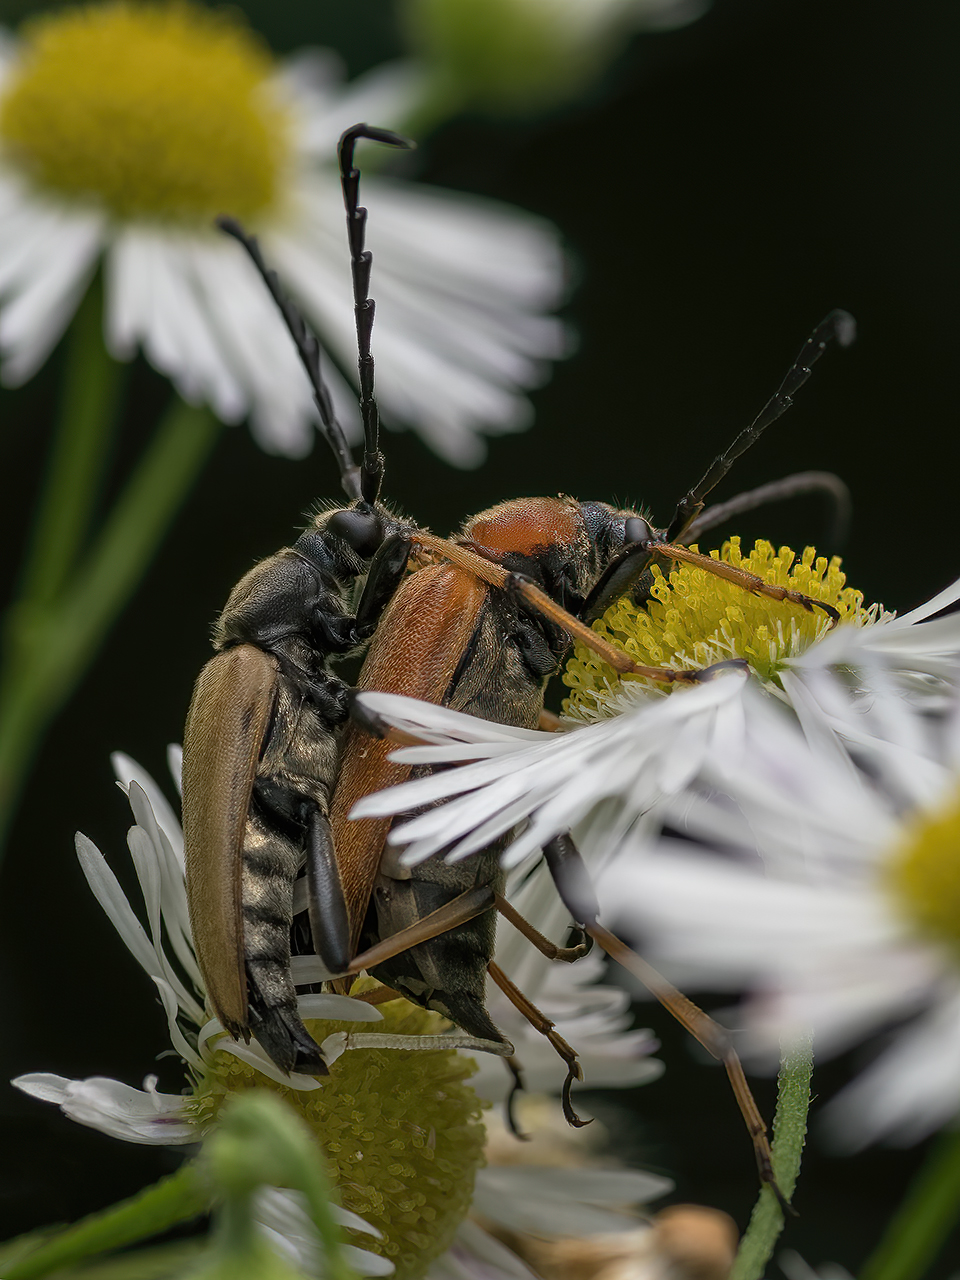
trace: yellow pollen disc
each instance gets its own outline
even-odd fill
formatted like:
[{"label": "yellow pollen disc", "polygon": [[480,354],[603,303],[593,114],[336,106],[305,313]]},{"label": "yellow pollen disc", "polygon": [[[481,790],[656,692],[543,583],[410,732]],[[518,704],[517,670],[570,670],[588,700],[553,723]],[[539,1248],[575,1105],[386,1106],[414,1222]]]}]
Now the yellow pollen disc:
[{"label": "yellow pollen disc", "polygon": [[905,911],[921,934],[944,943],[960,954],[960,796],[945,809],[913,824],[908,837],[888,866],[888,887],[893,893],[900,911]]},{"label": "yellow pollen disc", "polygon": [[[386,1257],[395,1265],[395,1280],[417,1280],[452,1241],[454,1233],[469,1212],[477,1169],[482,1165],[485,1131],[481,1118],[482,1104],[467,1081],[476,1065],[453,1050],[351,1049],[340,1055],[317,1090],[301,1093],[270,1080],[227,1052],[220,1051],[196,1089],[191,1104],[201,1130],[212,1125],[226,1096],[240,1090],[263,1086],[278,1093],[303,1116],[323,1149],[340,1204],[383,1233],[381,1238],[350,1232],[352,1244]],[[334,1032],[418,1035],[439,1033],[449,1026],[440,1016],[398,999],[378,1006],[385,1019],[380,1023],[305,1022],[318,1043]]]},{"label": "yellow pollen disc", "polygon": [[145,217],[207,224],[222,212],[248,218],[271,205],[290,149],[287,115],[271,99],[267,82],[274,68],[269,53],[232,17],[187,3],[138,4],[122,2],[70,9],[34,20],[26,29],[25,43],[0,102],[0,140],[4,149],[39,185],[62,195],[94,202],[121,218]]},{"label": "yellow pollen disc", "polygon": [[[641,665],[679,669],[701,668],[731,658],[743,658],[763,681],[775,683],[784,660],[798,656],[830,628],[825,612],[758,595],[695,566],[679,563],[666,574],[654,564],[649,599],[645,606],[636,606],[627,596],[614,603],[592,628]],[[864,609],[862,592],[846,587],[838,556],[829,561],[808,546],[800,558],[788,547],[776,551],[771,543],[760,539],[746,556],[735,536],[710,557],[744,569],[769,584],[784,587],[834,606],[844,624],[865,625],[876,617],[876,607]],[[614,714],[607,701],[621,686],[621,677],[595,654],[578,644],[562,679],[573,691],[564,704],[565,714],[588,721]],[[622,680],[651,686],[649,681],[627,675]]]}]

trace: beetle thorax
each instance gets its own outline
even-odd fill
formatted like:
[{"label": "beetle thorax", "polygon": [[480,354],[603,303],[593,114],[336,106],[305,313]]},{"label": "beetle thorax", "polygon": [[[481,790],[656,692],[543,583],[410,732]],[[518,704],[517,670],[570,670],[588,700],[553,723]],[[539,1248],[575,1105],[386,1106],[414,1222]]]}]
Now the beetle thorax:
[{"label": "beetle thorax", "polygon": [[596,550],[589,535],[580,503],[569,496],[518,499],[500,504],[476,515],[466,522],[457,540],[470,544],[481,553],[521,572],[530,572],[536,567],[535,577],[543,577],[546,590],[551,591],[561,582],[577,591],[586,590],[597,572]]}]

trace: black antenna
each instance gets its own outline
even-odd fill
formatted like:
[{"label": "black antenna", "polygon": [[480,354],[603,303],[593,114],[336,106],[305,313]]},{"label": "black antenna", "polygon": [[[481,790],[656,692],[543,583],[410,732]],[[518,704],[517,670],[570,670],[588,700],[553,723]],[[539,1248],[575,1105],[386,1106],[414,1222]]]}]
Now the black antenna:
[{"label": "black antenna", "polygon": [[682,498],[664,538],[669,543],[681,543],[688,528],[704,508],[706,496],[726,475],[735,460],[755,442],[763,431],[792,406],[794,396],[810,375],[813,366],[832,340],[844,348],[852,343],[856,334],[856,325],[852,316],[844,310],[835,309],[813,331],[776,392],[766,404],[752,424],[741,432],[726,451],[715,459],[699,483]]},{"label": "black antenna", "polygon": [[299,310],[283,291],[276,272],[267,266],[262,256],[257,238],[246,233],[240,223],[231,217],[221,216],[216,219],[216,225],[223,231],[237,240],[244,247],[264,281],[280,312],[292,337],[298,354],[312,386],[315,400],[320,416],[322,433],[333,451],[340,471],[342,488],[351,500],[361,500],[363,495],[360,469],[356,465],[343,431],[335,416],[329,391],[321,372],[319,342],[304,320]]},{"label": "black antenna", "polygon": [[361,415],[364,434],[364,452],[360,482],[362,499],[370,503],[375,502],[380,489],[385,463],[379,449],[379,414],[374,392],[374,362],[371,352],[371,339],[376,305],[369,295],[372,254],[364,248],[367,210],[359,204],[359,188],[360,170],[354,167],[354,152],[357,141],[363,138],[410,150],[415,144],[396,133],[360,123],[350,128],[341,135],[338,151],[344,202],[346,210],[355,306]]}]

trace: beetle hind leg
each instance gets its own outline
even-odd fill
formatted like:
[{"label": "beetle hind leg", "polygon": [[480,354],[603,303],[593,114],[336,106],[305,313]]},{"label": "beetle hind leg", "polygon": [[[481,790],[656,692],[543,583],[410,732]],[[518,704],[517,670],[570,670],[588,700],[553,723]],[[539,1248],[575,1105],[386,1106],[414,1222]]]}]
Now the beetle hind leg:
[{"label": "beetle hind leg", "polygon": [[[544,1036],[566,1065],[568,1072],[561,1091],[561,1103],[564,1117],[568,1124],[577,1128],[584,1127],[592,1121],[580,1119],[573,1107],[571,1097],[572,1083],[583,1080],[583,1073],[576,1051],[557,1033],[555,1024],[532,1003],[492,960],[488,965],[488,972],[491,978],[534,1029]],[[512,1103],[516,1088],[507,1102]]]},{"label": "beetle hind leg", "polygon": [[544,856],[558,892],[574,919],[609,956],[638,978],[659,1003],[724,1067],[752,1142],[761,1181],[770,1187],[786,1213],[794,1212],[779,1187],[773,1171],[773,1160],[765,1122],[753,1097],[729,1032],[692,1002],[638,954],[599,923],[599,908],[587,869],[577,848],[569,834],[561,834],[544,844]]}]

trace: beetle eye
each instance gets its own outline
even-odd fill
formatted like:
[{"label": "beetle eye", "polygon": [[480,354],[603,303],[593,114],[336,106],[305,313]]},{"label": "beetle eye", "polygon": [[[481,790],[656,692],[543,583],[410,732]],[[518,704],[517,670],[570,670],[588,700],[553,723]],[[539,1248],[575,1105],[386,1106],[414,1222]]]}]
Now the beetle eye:
[{"label": "beetle eye", "polygon": [[624,545],[628,546],[632,544],[649,540],[651,536],[651,531],[647,521],[639,517],[629,517],[624,523]]},{"label": "beetle eye", "polygon": [[383,542],[384,532],[380,516],[373,510],[358,510],[354,508],[336,511],[330,517],[327,523],[327,531],[343,540],[364,559],[370,559]]}]

